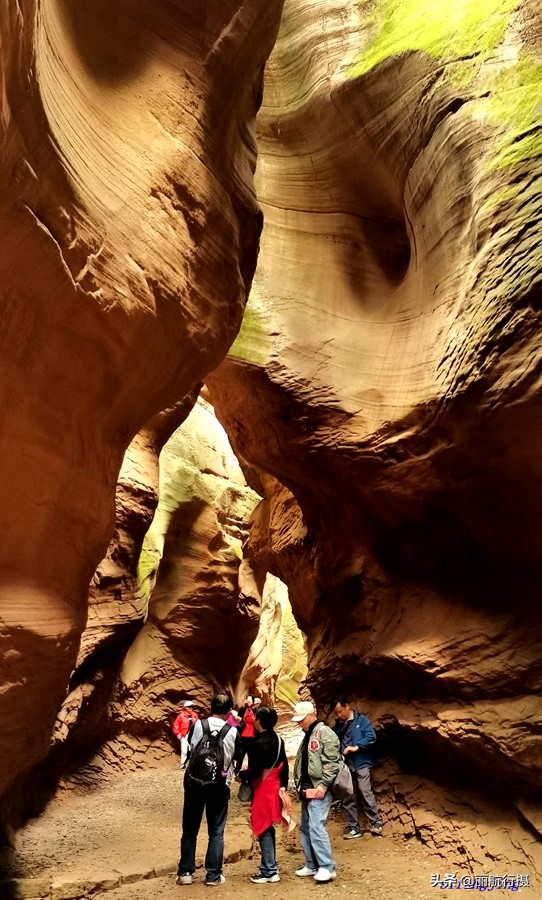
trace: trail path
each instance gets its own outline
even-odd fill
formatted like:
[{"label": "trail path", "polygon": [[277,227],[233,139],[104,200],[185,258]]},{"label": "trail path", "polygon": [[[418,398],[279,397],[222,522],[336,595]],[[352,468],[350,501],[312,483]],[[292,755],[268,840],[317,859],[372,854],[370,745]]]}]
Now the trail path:
[{"label": "trail path", "polygon": [[[180,812],[182,796],[181,773],[178,768],[142,771],[117,778],[94,789],[62,791],[39,819],[32,821],[18,835],[9,888],[4,887],[4,895],[19,900],[66,900],[91,896],[106,900],[175,900],[208,897],[209,889],[203,885],[203,868],[197,870],[195,883],[189,887],[176,886],[174,876],[178,854]],[[356,841],[344,841],[342,812],[333,812],[329,825],[338,866],[338,879],[330,885],[316,885],[313,880],[296,878],[294,871],[302,862],[297,833],[278,839],[278,849],[281,884],[253,886],[248,879],[255,872],[259,858],[257,845],[251,838],[246,809],[233,798],[226,834],[226,884],[216,889],[220,897],[252,900],[260,893],[273,896],[273,900],[304,900],[310,898],[346,897],[367,900],[425,900],[462,896],[457,892],[431,887],[431,874],[440,867],[418,842],[407,842],[389,833],[379,839],[366,834]],[[203,832],[197,848],[200,860],[206,846]],[[299,807],[294,814],[299,821]]]}]

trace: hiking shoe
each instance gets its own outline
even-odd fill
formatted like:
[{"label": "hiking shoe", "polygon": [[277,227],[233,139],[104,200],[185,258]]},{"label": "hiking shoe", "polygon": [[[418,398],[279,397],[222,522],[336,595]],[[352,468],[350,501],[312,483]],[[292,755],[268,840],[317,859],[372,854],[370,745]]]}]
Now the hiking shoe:
[{"label": "hiking shoe", "polygon": [[193,874],[183,874],[176,877],[176,885],[189,885],[193,883]]},{"label": "hiking shoe", "polygon": [[211,880],[206,879],[205,881],[205,885],[208,886],[214,886],[224,884],[226,880],[225,876],[222,874],[217,878],[219,879]]},{"label": "hiking shoe", "polygon": [[296,870],[295,871],[296,876],[303,877],[314,877],[317,871],[316,869],[312,869],[305,865],[305,866]]},{"label": "hiking shoe", "polygon": [[383,826],[381,825],[379,826],[372,826],[370,830],[371,835],[376,836],[381,836],[383,832]]},{"label": "hiking shoe", "polygon": [[321,883],[326,883],[335,879],[336,879],[336,871],[332,871],[328,869],[324,868],[319,868],[317,872],[314,875],[314,881]]},{"label": "hiking shoe", "polygon": [[350,840],[362,837],[362,831],[358,828],[352,827],[347,829],[343,837],[344,840]]},{"label": "hiking shoe", "polygon": [[276,883],[280,882],[280,877],[278,873],[276,873],[270,876],[266,876],[258,872],[252,877],[250,879],[251,882],[257,884],[272,883]]}]

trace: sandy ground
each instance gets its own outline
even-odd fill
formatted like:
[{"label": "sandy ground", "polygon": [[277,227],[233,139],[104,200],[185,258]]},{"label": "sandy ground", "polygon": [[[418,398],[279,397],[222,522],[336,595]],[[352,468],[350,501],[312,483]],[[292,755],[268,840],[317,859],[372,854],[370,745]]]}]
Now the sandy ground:
[{"label": "sandy ground", "polygon": [[[92,790],[62,792],[39,819],[29,823],[18,835],[9,885],[0,888],[0,896],[20,900],[68,900],[90,896],[118,900],[177,900],[186,895],[195,900],[209,894],[200,860],[206,845],[204,832],[198,844],[199,865],[193,886],[175,886],[182,790],[181,773],[177,767],[128,774]],[[296,878],[293,870],[303,864],[296,829],[291,836],[279,836],[278,851],[281,882],[275,885],[252,885],[249,880],[259,861],[258,848],[250,833],[246,808],[232,799],[226,835],[226,884],[215,889],[223,898],[254,898],[258,893],[271,894],[275,900],[313,898],[316,891],[321,898],[341,896],[366,900],[424,900],[462,896],[462,892],[431,887],[431,874],[440,871],[439,865],[419,843],[394,836],[388,826],[383,837],[373,837],[367,833],[356,841],[343,841],[343,812],[333,811],[329,823],[338,869],[338,880],[328,885],[317,885],[313,880]],[[534,896],[531,890],[521,890],[523,896]],[[299,807],[294,814],[299,821]]]}]

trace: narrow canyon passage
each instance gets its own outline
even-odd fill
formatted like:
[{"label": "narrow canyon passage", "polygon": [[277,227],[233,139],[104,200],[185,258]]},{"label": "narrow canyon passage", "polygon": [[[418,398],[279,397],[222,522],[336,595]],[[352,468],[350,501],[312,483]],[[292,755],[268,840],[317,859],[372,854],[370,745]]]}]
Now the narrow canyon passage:
[{"label": "narrow canyon passage", "polygon": [[[103,891],[113,900],[173,895],[180,789],[174,719],[187,699],[206,713],[217,690],[228,690],[239,707],[250,692],[279,709],[291,752],[300,735],[287,722],[296,701],[309,698],[329,723],[333,699],[344,693],[377,729],[373,781],[385,822],[384,837],[343,846],[339,811],[331,821],[344,878],[321,892],[381,898],[447,896],[431,873],[523,876],[523,892],[542,892],[542,368],[540,342],[542,319],[542,11],[534,0],[454,0],[450,7],[425,0],[117,0],[4,0],[0,5],[0,454],[0,834],[1,888],[16,900],[76,900]],[[241,811],[234,803],[227,894],[245,890],[254,848]],[[285,864],[284,896],[311,890],[293,877]]]},{"label": "narrow canyon passage", "polygon": [[[195,883],[187,890],[175,885],[183,781],[177,764],[165,769],[140,771],[89,791],[59,795],[40,819],[28,825],[19,836],[18,849],[12,862],[12,880],[7,890],[6,900],[34,897],[53,897],[58,900],[89,896],[112,900],[172,899],[187,894],[200,898],[208,893],[203,881],[204,834],[199,843]],[[392,836],[374,838],[367,834],[359,841],[342,841],[344,813],[332,812],[330,827],[339,873],[337,884],[316,887],[295,877],[294,871],[302,857],[297,834],[278,836],[278,856],[281,875],[281,883],[269,888],[275,898],[312,897],[315,891],[329,898],[336,895],[371,900],[429,900],[434,895],[430,878],[441,870],[433,855],[416,842],[407,842]],[[228,897],[255,897],[255,887],[248,881],[257,866],[258,850],[250,831],[246,809],[234,799],[231,804],[225,846],[225,866],[226,882],[220,892]],[[455,897],[454,892],[438,888],[438,897]],[[299,807],[296,803],[293,816],[299,821]]]}]

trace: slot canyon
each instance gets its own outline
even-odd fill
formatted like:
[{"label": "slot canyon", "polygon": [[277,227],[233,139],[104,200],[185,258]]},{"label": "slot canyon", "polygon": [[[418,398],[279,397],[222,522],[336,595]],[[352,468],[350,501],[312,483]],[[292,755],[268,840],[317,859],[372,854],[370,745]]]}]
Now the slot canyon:
[{"label": "slot canyon", "polygon": [[[106,880],[61,887],[14,864],[21,834],[52,807],[134,776],[180,778],[171,724],[185,697],[208,707],[215,691],[227,688],[238,705],[251,690],[281,710],[286,723],[298,697],[311,697],[324,720],[341,693],[368,716],[378,732],[373,782],[384,817],[386,856],[415,846],[438,872],[528,873],[528,897],[542,890],[542,239],[542,12],[535,0],[418,0],[48,0],[4,0],[0,8],[1,385],[0,768],[1,887],[12,900],[67,900],[110,893],[119,886]],[[350,897],[435,897],[435,890],[408,894],[406,876],[396,895],[351,889]]]}]

